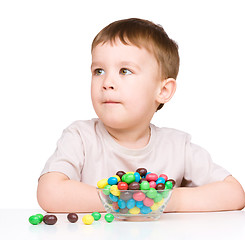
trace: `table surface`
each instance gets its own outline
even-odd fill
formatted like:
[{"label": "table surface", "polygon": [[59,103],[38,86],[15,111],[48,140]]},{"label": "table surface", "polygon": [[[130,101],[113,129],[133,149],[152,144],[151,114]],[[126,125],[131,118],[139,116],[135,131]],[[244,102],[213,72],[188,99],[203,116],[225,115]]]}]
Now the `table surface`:
[{"label": "table surface", "polygon": [[28,220],[30,216],[38,213],[47,214],[39,209],[0,209],[0,238],[5,240],[10,239],[23,239],[27,240],[44,239],[60,240],[65,239],[78,240],[87,239],[116,239],[130,239],[134,240],[139,239],[164,239],[173,240],[177,239],[184,240],[184,239],[207,240],[214,239],[245,240],[245,211],[209,212],[211,213],[163,213],[160,219],[156,221],[140,222],[114,221],[108,224],[104,219],[104,213],[99,221],[95,221],[90,225],[86,225],[82,222],[82,218],[85,214],[78,214],[79,220],[75,223],[68,222],[67,218],[67,214],[55,214],[59,221],[54,225],[46,225],[42,223],[38,225],[31,225]]}]

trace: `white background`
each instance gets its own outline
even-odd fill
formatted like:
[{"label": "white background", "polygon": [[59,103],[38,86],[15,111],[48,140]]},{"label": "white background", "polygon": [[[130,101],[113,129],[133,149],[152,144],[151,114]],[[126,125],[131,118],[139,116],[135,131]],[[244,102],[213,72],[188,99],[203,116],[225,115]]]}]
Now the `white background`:
[{"label": "white background", "polygon": [[245,129],[244,125],[245,121],[244,107],[245,99],[245,78],[244,74],[245,40],[244,27],[245,19],[243,1],[187,1],[153,1],[136,0],[84,1],[45,1],[21,1],[1,0],[0,5],[0,150],[0,208],[39,208],[35,197],[38,177],[48,157],[55,151],[56,143],[64,128],[76,120],[80,119],[84,120],[96,117],[90,99],[90,66],[91,62],[90,47],[94,36],[104,27],[111,22],[123,18],[136,17],[148,19],[163,26],[170,37],[178,42],[181,61],[180,72],[177,80],[178,88],[174,97],[162,110],[156,113],[152,121],[155,125],[176,128],[191,134],[193,142],[208,150],[214,161],[227,169],[245,186],[244,164],[245,156],[244,145]]}]

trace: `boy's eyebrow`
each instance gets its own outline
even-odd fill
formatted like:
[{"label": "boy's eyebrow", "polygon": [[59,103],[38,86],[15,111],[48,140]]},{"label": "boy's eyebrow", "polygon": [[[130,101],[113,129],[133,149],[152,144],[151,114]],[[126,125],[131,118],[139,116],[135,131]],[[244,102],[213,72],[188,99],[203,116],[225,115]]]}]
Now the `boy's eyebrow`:
[{"label": "boy's eyebrow", "polygon": [[[130,66],[134,67],[138,69],[140,69],[140,66],[137,64],[133,62],[127,61],[122,61],[121,63],[120,61],[118,65],[123,66]],[[91,67],[92,68],[95,66],[101,66],[104,64],[101,62],[92,62]]]}]

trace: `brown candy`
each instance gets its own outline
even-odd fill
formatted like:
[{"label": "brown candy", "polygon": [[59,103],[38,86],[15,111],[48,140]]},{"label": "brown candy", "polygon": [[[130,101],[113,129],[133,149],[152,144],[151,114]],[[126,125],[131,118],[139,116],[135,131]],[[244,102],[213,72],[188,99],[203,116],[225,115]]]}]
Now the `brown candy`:
[{"label": "brown candy", "polygon": [[43,222],[48,225],[54,225],[57,221],[57,217],[54,215],[45,215],[43,218]]},{"label": "brown candy", "polygon": [[128,191],[121,191],[120,195],[120,199],[125,200],[123,201],[127,201],[132,198],[132,193],[131,193]]},{"label": "brown candy", "polygon": [[141,177],[146,175],[147,171],[145,168],[139,168],[135,171],[139,173]]},{"label": "brown candy", "polygon": [[140,184],[137,182],[133,182],[129,184],[128,189],[131,190],[139,190],[140,188]]},{"label": "brown candy", "polygon": [[161,183],[158,183],[156,186],[156,190],[164,190],[165,188],[165,184]]},{"label": "brown candy", "polygon": [[78,215],[75,213],[69,213],[67,216],[68,221],[72,223],[73,223],[77,222],[78,218]]},{"label": "brown candy", "polygon": [[127,174],[123,171],[119,171],[115,174],[120,177],[120,180],[124,174]]}]

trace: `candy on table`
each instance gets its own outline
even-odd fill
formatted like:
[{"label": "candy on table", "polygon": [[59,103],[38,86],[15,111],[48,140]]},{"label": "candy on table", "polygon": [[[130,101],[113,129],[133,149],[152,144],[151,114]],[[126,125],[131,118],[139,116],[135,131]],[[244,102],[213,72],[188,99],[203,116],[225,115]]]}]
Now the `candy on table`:
[{"label": "candy on table", "polygon": [[45,215],[43,218],[43,222],[48,225],[54,225],[57,221],[57,217],[54,215]]},{"label": "candy on table", "polygon": [[67,216],[68,221],[72,223],[73,223],[77,222],[78,218],[78,215],[75,213],[69,213]]},{"label": "candy on table", "polygon": [[114,215],[110,213],[109,213],[104,216],[104,217],[107,222],[110,223],[114,220]]},{"label": "candy on table", "polygon": [[83,223],[87,225],[91,225],[94,221],[94,217],[92,215],[88,214],[86,215],[84,215],[82,219]]},{"label": "candy on table", "polygon": [[98,212],[93,212],[91,215],[93,216],[95,221],[97,221],[101,218],[101,214]]},{"label": "candy on table", "polygon": [[41,214],[35,214],[37,215],[33,215],[29,217],[29,221],[32,225],[36,225],[40,224],[43,220],[43,215]]},{"label": "candy on table", "polygon": [[[97,184],[98,188],[104,189],[102,194],[107,202],[115,212],[119,212],[125,214],[129,213],[132,214],[137,214],[139,213],[146,214],[156,210],[164,204],[164,199],[168,197],[169,191],[162,191],[165,190],[171,190],[174,186],[176,182],[172,179],[168,179],[168,176],[164,174],[160,174],[159,176],[155,173],[149,172],[144,168],[139,168],[134,172],[130,172],[118,171],[114,176],[100,180]],[[134,193],[125,190],[136,190]]]}]

